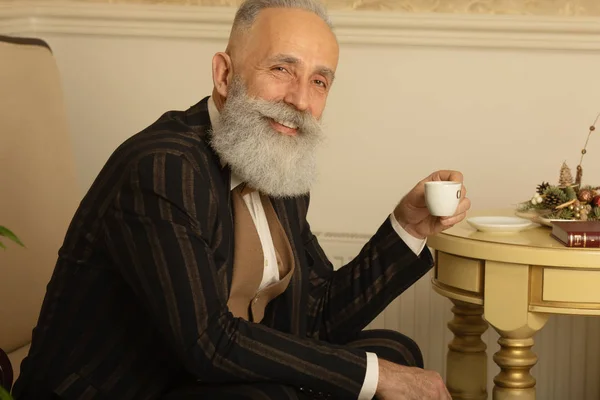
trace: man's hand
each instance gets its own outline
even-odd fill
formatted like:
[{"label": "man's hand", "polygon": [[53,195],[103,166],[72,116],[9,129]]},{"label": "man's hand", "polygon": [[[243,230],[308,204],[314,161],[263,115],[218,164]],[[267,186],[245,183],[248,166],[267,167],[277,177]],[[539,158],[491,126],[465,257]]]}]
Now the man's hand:
[{"label": "man's hand", "polygon": [[435,372],[413,367],[408,367],[395,364],[380,358],[379,361],[379,376],[378,387],[376,393],[376,398],[384,400],[452,400],[450,395],[440,375]]},{"label": "man's hand", "polygon": [[443,170],[433,173],[421,181],[406,195],[402,199],[394,211],[394,215],[399,224],[410,234],[421,239],[440,232],[451,227],[465,218],[467,212],[471,205],[470,201],[466,196],[466,188],[462,184],[461,197],[460,202],[454,215],[449,217],[440,217],[432,216],[427,208],[425,201],[425,182],[432,181],[448,181],[463,182],[463,174],[457,171]]}]

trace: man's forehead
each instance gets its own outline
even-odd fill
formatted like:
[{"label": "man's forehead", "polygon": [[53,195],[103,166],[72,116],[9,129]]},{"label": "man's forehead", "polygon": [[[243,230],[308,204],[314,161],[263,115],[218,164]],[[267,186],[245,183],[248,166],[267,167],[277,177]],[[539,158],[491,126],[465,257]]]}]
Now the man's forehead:
[{"label": "man's forehead", "polygon": [[306,63],[317,64],[334,72],[337,66],[338,55],[339,51],[337,41],[326,22],[314,13],[299,9],[271,8],[260,12],[253,26],[251,35],[256,46],[264,50],[263,56],[269,59],[278,58],[286,58],[291,63],[305,62]]},{"label": "man's forehead", "polygon": [[299,8],[294,8],[274,7],[264,9],[259,12],[253,24],[254,27],[272,27],[285,28],[302,27],[308,25],[313,28],[321,30],[325,32],[331,32],[330,28],[322,18],[313,12]]}]

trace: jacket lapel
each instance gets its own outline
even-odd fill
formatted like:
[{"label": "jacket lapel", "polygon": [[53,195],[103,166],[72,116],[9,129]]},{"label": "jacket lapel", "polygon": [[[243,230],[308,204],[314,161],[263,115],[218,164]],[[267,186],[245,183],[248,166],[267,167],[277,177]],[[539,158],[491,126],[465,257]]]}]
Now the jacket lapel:
[{"label": "jacket lapel", "polygon": [[[306,320],[303,316],[307,302],[305,271],[305,258],[299,225],[298,214],[293,212],[296,208],[293,200],[289,200],[275,199],[271,198],[274,209],[285,232],[290,243],[296,266],[287,289],[281,297],[281,301],[277,302],[277,308],[284,306],[287,312],[279,312],[274,322],[277,327],[296,335],[303,335],[306,331]],[[282,315],[288,316],[288,320],[283,320]]]},{"label": "jacket lapel", "polygon": [[196,134],[202,139],[207,151],[203,152],[209,159],[206,165],[212,166],[207,174],[216,189],[217,200],[215,209],[208,212],[218,213],[218,219],[222,225],[216,232],[216,236],[212,250],[215,256],[218,278],[222,284],[222,288],[225,298],[229,298],[229,290],[233,274],[234,229],[233,222],[233,211],[230,187],[231,177],[231,172],[228,166],[221,166],[221,161],[209,144],[212,129],[208,108],[208,97],[206,97],[185,112],[185,124],[191,126]]}]

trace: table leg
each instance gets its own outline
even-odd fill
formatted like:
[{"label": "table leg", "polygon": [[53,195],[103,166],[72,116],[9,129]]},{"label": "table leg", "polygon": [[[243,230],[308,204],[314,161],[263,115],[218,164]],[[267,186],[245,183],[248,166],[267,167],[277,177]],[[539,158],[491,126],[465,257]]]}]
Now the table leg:
[{"label": "table leg", "polygon": [[501,336],[498,342],[501,348],[494,356],[494,360],[500,368],[500,372],[494,379],[493,400],[536,400],[535,380],[530,371],[537,361],[537,357],[531,349],[534,344],[533,338],[536,332],[542,329],[548,319],[548,315],[529,312],[529,286],[530,266],[488,261],[485,267],[485,304],[484,309],[486,320]]},{"label": "table leg", "polygon": [[494,379],[495,386],[493,392],[493,400],[521,399],[526,400],[534,400],[536,397],[535,388],[536,380],[530,373],[531,368],[536,364],[538,359],[535,353],[531,349],[534,344],[534,338],[525,336],[533,335],[533,331],[528,334],[518,335],[523,337],[519,338],[500,337],[498,341],[500,345],[500,350],[494,354],[494,360],[501,370],[500,372]]},{"label": "table leg", "polygon": [[449,350],[447,356],[447,387],[454,400],[487,400],[487,363],[486,344],[481,340],[481,336],[488,328],[487,322],[482,318],[483,306],[471,304],[456,300],[452,300],[454,317],[448,324],[449,329],[453,332],[455,338],[448,344]]}]

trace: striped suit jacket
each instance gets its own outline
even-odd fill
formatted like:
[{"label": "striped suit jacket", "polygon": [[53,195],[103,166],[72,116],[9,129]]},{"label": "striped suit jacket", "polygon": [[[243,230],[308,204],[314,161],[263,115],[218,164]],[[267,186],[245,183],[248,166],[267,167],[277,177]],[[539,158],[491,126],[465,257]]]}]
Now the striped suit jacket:
[{"label": "striped suit jacket", "polygon": [[206,98],[185,111],[169,111],[144,130],[128,139],[114,152],[83,199],[69,227],[35,327],[30,351],[14,389],[16,400],[42,400],[54,393],[63,399],[155,399],[183,382],[222,383],[275,382],[327,393],[336,398],[357,398],[366,370],[366,352],[343,346],[391,302],[432,267],[432,256],[426,248],[419,258],[402,242],[387,219],[352,262],[335,272],[306,221],[309,196],[271,200],[291,243],[297,267],[286,291],[269,304],[260,325],[234,317],[226,308],[233,267],[233,224],[230,197],[230,173],[209,146],[210,126]]}]

